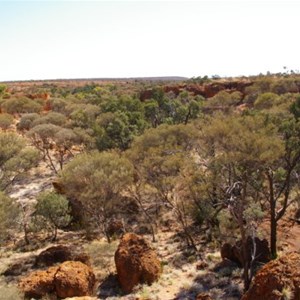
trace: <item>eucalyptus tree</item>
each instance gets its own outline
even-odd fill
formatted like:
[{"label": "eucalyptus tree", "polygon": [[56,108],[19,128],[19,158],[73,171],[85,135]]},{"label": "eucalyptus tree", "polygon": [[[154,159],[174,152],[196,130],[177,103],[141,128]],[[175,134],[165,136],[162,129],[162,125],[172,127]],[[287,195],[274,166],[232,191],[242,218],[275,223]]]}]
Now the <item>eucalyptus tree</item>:
[{"label": "eucalyptus tree", "polygon": [[97,224],[97,228],[104,234],[110,243],[110,237],[108,231],[108,224],[112,217],[117,214],[118,208],[123,197],[122,194],[133,181],[133,168],[130,162],[125,158],[114,152],[93,152],[78,155],[73,160],[68,163],[58,177],[60,183],[64,188],[67,197],[78,200],[81,204],[83,209],[81,213],[86,224]]}]

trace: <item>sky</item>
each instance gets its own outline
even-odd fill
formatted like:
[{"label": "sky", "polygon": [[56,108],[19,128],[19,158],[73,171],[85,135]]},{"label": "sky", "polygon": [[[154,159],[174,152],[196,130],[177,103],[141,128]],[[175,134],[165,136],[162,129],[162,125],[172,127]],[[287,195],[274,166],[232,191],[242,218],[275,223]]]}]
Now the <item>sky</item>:
[{"label": "sky", "polygon": [[269,72],[282,72],[284,67],[294,70],[300,70],[300,50],[299,25],[300,1],[248,1],[244,0],[234,1],[200,1],[125,1],[6,1],[0,0],[0,81],[81,78],[104,78],[164,76],[175,76],[194,77],[208,75],[230,76],[253,75]]}]

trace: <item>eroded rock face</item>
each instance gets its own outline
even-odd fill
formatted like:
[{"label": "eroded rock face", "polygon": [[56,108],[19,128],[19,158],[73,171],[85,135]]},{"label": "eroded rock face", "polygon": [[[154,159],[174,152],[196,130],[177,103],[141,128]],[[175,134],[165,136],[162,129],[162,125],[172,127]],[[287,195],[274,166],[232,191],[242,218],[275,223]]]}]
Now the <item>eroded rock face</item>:
[{"label": "eroded rock face", "polygon": [[264,266],[258,271],[250,288],[246,294],[242,298],[242,300],[264,299],[265,300],[279,300],[284,299],[283,290],[285,289],[289,289],[291,293],[292,297],[290,300],[295,300],[300,299],[300,254],[295,252],[293,253],[287,254],[275,260],[268,263]]},{"label": "eroded rock face", "polygon": [[[223,244],[223,245],[221,249],[221,256],[223,260],[227,259],[236,263],[240,266],[243,266],[245,262],[243,258],[242,251],[242,245],[241,241],[239,241],[234,245],[232,245],[228,243]],[[260,240],[259,238],[255,237],[256,251],[256,255],[255,262],[265,263],[269,261],[270,259],[270,252],[268,244],[268,242],[266,239]],[[251,257],[253,249],[253,242],[251,237],[248,237],[247,242],[247,258],[248,262],[251,262],[252,257]]]},{"label": "eroded rock face", "polygon": [[155,252],[142,237],[132,233],[126,233],[122,238],[118,248],[115,254],[115,262],[117,271],[118,279],[122,289],[126,293],[130,293],[136,285],[140,283],[144,283],[151,284],[159,278],[161,271],[161,265],[156,253]]},{"label": "eroded rock face", "polygon": [[80,296],[88,296],[92,294],[95,281],[95,276],[91,268],[81,262],[68,261],[58,265],[60,266],[51,267],[45,271],[37,271],[30,274],[21,280],[18,287],[23,291],[26,297],[35,298],[39,298],[49,293],[55,293],[58,297],[62,298]]}]

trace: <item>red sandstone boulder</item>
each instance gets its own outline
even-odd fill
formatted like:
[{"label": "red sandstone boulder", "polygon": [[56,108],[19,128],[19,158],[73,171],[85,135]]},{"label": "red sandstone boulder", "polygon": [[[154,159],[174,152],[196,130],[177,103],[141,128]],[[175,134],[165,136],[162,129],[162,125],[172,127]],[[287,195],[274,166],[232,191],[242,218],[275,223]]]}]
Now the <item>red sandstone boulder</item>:
[{"label": "red sandstone boulder", "polygon": [[80,296],[87,296],[92,294],[95,281],[95,276],[91,268],[81,262],[67,261],[58,266],[52,267],[45,271],[37,271],[30,274],[21,280],[18,287],[23,291],[26,297],[32,298],[39,298],[50,293],[55,293],[58,297],[62,298]]},{"label": "red sandstone boulder", "polygon": [[30,274],[22,279],[21,280],[19,284],[19,288],[23,291],[25,296],[31,298],[39,298],[45,295],[54,291],[54,278],[57,271],[58,267],[52,267],[45,271],[37,271]]},{"label": "red sandstone boulder", "polygon": [[80,262],[68,261],[62,264],[61,264],[55,276],[54,284],[56,293],[58,297],[62,298],[80,296],[87,296],[93,294],[93,289],[95,282],[95,276],[91,268]]},{"label": "red sandstone boulder", "polygon": [[130,293],[136,285],[146,283],[151,284],[159,278],[161,271],[161,265],[156,253],[155,252],[142,237],[132,233],[126,233],[122,238],[118,248],[115,254],[115,261],[117,272],[118,280],[121,286],[122,290],[126,293]]},{"label": "red sandstone boulder", "polygon": [[264,266],[258,271],[250,288],[246,294],[242,298],[242,300],[264,299],[265,300],[280,300],[285,299],[283,291],[285,289],[289,289],[291,296],[290,300],[296,300],[300,299],[300,253],[293,253],[287,254],[275,260],[268,263]]}]

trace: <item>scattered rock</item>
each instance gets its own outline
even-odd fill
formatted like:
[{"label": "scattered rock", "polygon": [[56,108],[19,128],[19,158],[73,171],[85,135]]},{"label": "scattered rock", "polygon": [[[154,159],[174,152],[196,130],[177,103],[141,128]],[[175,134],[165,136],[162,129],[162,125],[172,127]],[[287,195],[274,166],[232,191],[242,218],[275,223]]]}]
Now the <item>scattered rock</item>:
[{"label": "scattered rock", "polygon": [[73,260],[71,259],[72,255],[71,250],[66,246],[59,245],[57,246],[50,247],[40,253],[36,258],[35,267],[51,266],[57,263],[61,263],[68,260]]},{"label": "scattered rock", "polygon": [[156,253],[155,252],[142,237],[132,233],[126,233],[122,238],[118,248],[115,254],[115,262],[117,271],[118,279],[122,289],[126,293],[130,293],[136,285],[145,283],[150,284],[157,280],[159,278],[161,271],[161,265]]},{"label": "scattered rock", "polygon": [[207,268],[208,268],[208,263],[204,261],[199,261],[196,266],[196,269],[199,270],[203,270]]},{"label": "scattered rock", "polygon": [[283,293],[283,289],[289,289],[290,294],[291,296],[290,300],[295,300],[300,299],[300,254],[295,252],[285,255],[275,260],[268,263],[259,270],[256,275],[250,288],[246,294],[242,298],[242,300],[262,299],[267,300],[278,300],[285,299]]},{"label": "scattered rock", "polygon": [[223,244],[220,251],[221,253],[221,257],[224,262],[226,259],[236,263],[240,265],[239,259],[236,256],[233,251],[233,249],[235,246],[230,245],[232,244],[227,243]]},{"label": "scattered rock", "polygon": [[212,300],[212,299],[209,294],[205,293],[201,292],[203,293],[199,293],[196,298],[195,300]]},{"label": "scattered rock", "polygon": [[[242,253],[242,243],[243,242],[239,241],[234,245],[232,246],[231,244],[227,243],[223,244],[221,248],[221,256],[223,260],[227,259],[236,263],[240,266],[244,266],[244,259]],[[270,252],[268,244],[268,241],[265,239],[261,240],[257,237],[255,237],[256,250],[256,254],[255,263],[265,263],[269,261],[270,261]],[[252,256],[253,246],[253,242],[251,237],[249,236],[247,240],[247,258],[248,262],[251,262]]]},{"label": "scattered rock", "polygon": [[35,266],[36,267],[52,266],[53,265],[57,263],[61,263],[65,261],[80,261],[85,264],[90,265],[90,263],[89,256],[85,253],[79,252],[78,254],[78,251],[69,247],[61,245],[57,245],[59,246],[53,246],[43,251],[36,257]]},{"label": "scattered rock", "polygon": [[95,276],[91,268],[81,262],[67,261],[60,265],[55,276],[54,283],[57,296],[61,298],[80,296],[87,296],[93,294],[93,289],[95,282]]},{"label": "scattered rock", "polygon": [[119,236],[124,233],[124,225],[122,221],[114,219],[110,221],[108,225],[107,232],[110,237],[115,236]]},{"label": "scattered rock", "polygon": [[21,280],[18,287],[23,291],[25,296],[31,298],[39,298],[50,293],[55,293],[58,297],[62,298],[80,296],[87,296],[92,294],[95,281],[95,277],[91,268],[81,262],[67,261],[58,266],[48,268],[46,271],[36,271],[30,274]]}]

